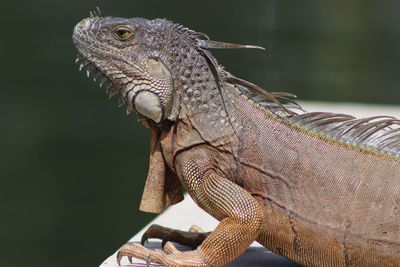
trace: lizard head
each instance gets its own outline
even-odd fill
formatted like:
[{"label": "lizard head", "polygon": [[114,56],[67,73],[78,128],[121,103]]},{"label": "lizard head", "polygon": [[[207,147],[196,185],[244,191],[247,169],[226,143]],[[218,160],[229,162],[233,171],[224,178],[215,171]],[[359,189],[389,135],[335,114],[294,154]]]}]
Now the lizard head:
[{"label": "lizard head", "polygon": [[170,105],[172,81],[170,72],[161,61],[159,54],[160,46],[156,39],[156,35],[151,33],[152,24],[159,26],[166,23],[163,19],[155,22],[140,18],[127,19],[108,17],[100,17],[94,16],[83,20],[75,26],[73,34],[73,41],[79,52],[77,60],[81,62],[80,69],[86,68],[88,76],[92,76],[101,86],[105,85],[109,97],[121,93],[120,104],[127,104],[127,112],[134,110],[158,123],[163,119],[165,108]]},{"label": "lizard head", "polygon": [[126,104],[128,113],[134,111],[158,124],[165,119],[174,120],[179,111],[182,96],[186,91],[188,96],[201,104],[199,94],[201,88],[217,88],[218,81],[222,69],[206,48],[260,48],[258,47],[210,41],[206,35],[193,31],[164,19],[149,20],[142,18],[130,18],[100,17],[95,13],[88,18],[84,19],[75,26],[73,33],[73,42],[79,52],[77,60],[80,64],[80,69],[86,68],[88,76],[92,76],[101,86],[105,85],[109,97],[119,93],[121,105]]}]

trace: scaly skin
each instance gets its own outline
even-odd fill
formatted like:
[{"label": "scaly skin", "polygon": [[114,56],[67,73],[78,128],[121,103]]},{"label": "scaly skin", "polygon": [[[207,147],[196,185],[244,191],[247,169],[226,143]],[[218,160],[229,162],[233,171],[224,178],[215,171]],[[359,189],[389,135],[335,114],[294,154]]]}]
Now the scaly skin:
[{"label": "scaly skin", "polygon": [[[120,93],[122,104],[126,103],[128,112],[136,111],[141,121],[152,130],[149,173],[141,205],[141,210],[159,213],[167,206],[178,202],[183,198],[179,190],[182,186],[200,207],[221,222],[193,252],[179,252],[169,241],[162,250],[151,251],[138,244],[122,246],[119,256],[137,257],[171,266],[221,266],[235,259],[255,240],[274,252],[305,266],[400,266],[400,169],[397,133],[384,135],[388,125],[397,129],[398,122],[392,119],[353,121],[349,116],[306,113],[303,117],[280,106],[276,98],[285,99],[283,94],[264,95],[271,102],[253,99],[245,87],[263,95],[256,86],[233,76],[221,68],[206,48],[247,48],[252,47],[209,41],[205,36],[165,20],[128,19],[93,16],[80,22],[74,29],[73,40],[80,54],[79,58],[95,73],[100,83],[105,83],[110,95]],[[334,126],[344,121],[342,128]]]}]

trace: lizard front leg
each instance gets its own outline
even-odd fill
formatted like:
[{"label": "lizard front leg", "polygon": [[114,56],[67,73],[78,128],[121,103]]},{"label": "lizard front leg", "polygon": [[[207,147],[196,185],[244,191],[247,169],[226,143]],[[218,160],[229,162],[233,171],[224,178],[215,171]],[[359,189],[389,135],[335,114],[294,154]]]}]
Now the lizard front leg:
[{"label": "lizard front leg", "polygon": [[221,266],[232,261],[247,249],[250,244],[256,239],[260,232],[264,219],[264,213],[255,199],[245,190],[236,184],[225,178],[218,175],[211,169],[203,165],[204,159],[192,155],[192,156],[178,163],[181,175],[182,175],[186,189],[199,206],[216,218],[220,220],[220,224],[216,228],[203,242],[196,250],[187,252],[180,252],[175,249],[171,243],[167,243],[168,247],[165,252],[158,250],[152,252],[137,244],[133,247],[125,246],[121,248],[119,255],[131,256],[145,258],[170,266],[191,266],[195,267],[206,266]]}]

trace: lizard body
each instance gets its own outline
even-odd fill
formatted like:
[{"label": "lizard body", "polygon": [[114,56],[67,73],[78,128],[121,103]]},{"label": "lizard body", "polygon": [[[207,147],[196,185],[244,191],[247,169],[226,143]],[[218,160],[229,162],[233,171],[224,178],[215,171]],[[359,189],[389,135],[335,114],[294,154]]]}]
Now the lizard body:
[{"label": "lizard body", "polygon": [[167,243],[163,251],[150,251],[138,244],[121,247],[121,255],[134,256],[159,262],[169,266],[222,266],[238,256],[255,240],[274,252],[305,266],[400,266],[400,138],[399,121],[389,117],[375,117],[364,119],[356,119],[348,115],[327,113],[297,113],[293,111],[294,104],[282,104],[291,94],[262,92],[258,86],[238,78],[224,70],[207,49],[216,48],[252,48],[256,47],[210,41],[207,36],[162,19],[150,20],[140,18],[126,19],[94,15],[80,22],[74,29],[73,40],[79,52],[79,57],[101,83],[105,83],[110,95],[121,94],[121,104],[126,104],[128,113],[135,110],[144,124],[152,130],[149,172],[140,208],[144,211],[159,213],[167,206],[182,200],[180,189],[184,188],[199,206],[221,222],[196,250],[188,252],[178,252],[171,243]]}]

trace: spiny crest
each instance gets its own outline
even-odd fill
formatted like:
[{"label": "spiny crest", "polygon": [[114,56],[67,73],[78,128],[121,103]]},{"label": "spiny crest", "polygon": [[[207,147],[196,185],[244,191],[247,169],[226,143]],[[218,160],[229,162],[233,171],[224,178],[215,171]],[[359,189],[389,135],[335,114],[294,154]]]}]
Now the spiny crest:
[{"label": "spiny crest", "polygon": [[357,119],[352,116],[344,114],[317,112],[299,114],[290,118],[288,120],[297,125],[301,126],[318,134],[321,134],[344,143],[378,151],[394,155],[400,155],[400,120],[389,116],[376,116],[367,118]]},{"label": "spiny crest", "polygon": [[[297,97],[292,94],[284,92],[273,92],[269,93],[260,87],[252,83],[236,77],[226,71],[227,76],[225,77],[226,81],[234,85],[247,97],[259,105],[267,109],[276,115],[295,124],[318,134],[329,137],[335,140],[348,144],[394,155],[400,155],[400,120],[389,116],[377,116],[359,119],[347,114],[343,114],[319,112],[305,112],[303,108],[292,99]],[[295,110],[300,111],[298,114]]]},{"label": "spiny crest", "polygon": [[[288,116],[297,114],[289,109],[293,108],[302,110],[300,105],[299,105],[290,98],[295,98],[296,96],[292,94],[280,92],[273,93],[269,93],[256,85],[236,77],[224,70],[223,66],[219,64],[208,49],[255,49],[266,50],[262,47],[253,45],[244,45],[210,40],[209,36],[203,33],[194,31],[179,24],[174,24],[174,29],[177,33],[186,35],[190,40],[193,43],[198,46],[196,48],[205,59],[218,85],[219,91],[224,87],[223,83],[228,82],[235,85],[247,96],[263,106],[273,111],[280,112]],[[281,101],[286,102],[291,104],[282,104]]]},{"label": "spiny crest", "polygon": [[[303,108],[292,99],[297,97],[289,93],[281,92],[273,92],[269,93],[256,85],[249,82],[233,76],[228,73],[227,77],[227,81],[234,84],[247,97],[259,105],[267,109],[276,115],[297,125],[316,133],[339,141],[348,144],[394,155],[400,155],[400,120],[389,116],[377,116],[359,119],[347,114],[343,114],[320,112],[305,112]],[[300,114],[294,111],[300,111]]]},{"label": "spiny crest", "polygon": [[225,75],[224,80],[234,85],[247,97],[259,105],[265,108],[281,118],[319,134],[326,136],[344,143],[366,148],[394,155],[400,156],[400,120],[389,116],[378,116],[360,119],[344,114],[317,112],[308,113],[297,103],[293,99],[297,97],[292,94],[284,92],[268,92],[257,85],[234,76],[228,72],[224,71]]},{"label": "spiny crest", "polygon": [[273,112],[285,116],[292,116],[298,114],[291,109],[297,109],[303,111],[303,109],[292,99],[297,97],[293,94],[282,92],[276,92],[270,93],[258,86],[245,80],[238,78],[227,72],[224,69],[217,61],[207,49],[255,49],[266,50],[265,48],[253,45],[244,45],[210,40],[209,36],[203,33],[193,31],[180,25],[176,24],[178,31],[189,33],[192,38],[196,41],[200,52],[206,60],[218,84],[223,88],[223,82],[227,82],[236,86],[241,92],[254,101],[264,107],[267,108]]},{"label": "spiny crest", "polygon": [[257,85],[247,81],[234,76],[228,72],[226,72],[225,80],[230,83],[235,85],[244,95],[259,105],[269,110],[273,113],[281,117],[291,117],[297,115],[297,114],[294,110],[304,111],[300,105],[293,100],[298,97],[294,94],[283,92],[268,92],[262,88]]}]

